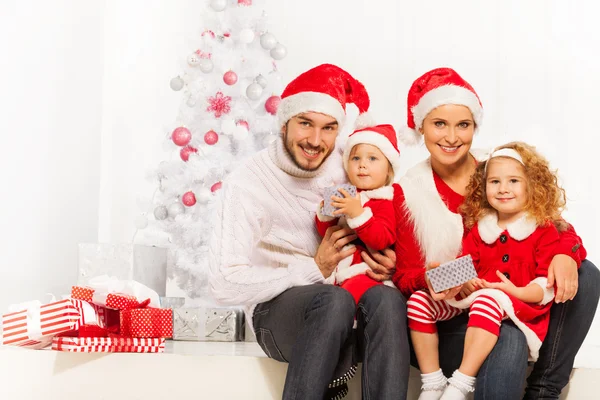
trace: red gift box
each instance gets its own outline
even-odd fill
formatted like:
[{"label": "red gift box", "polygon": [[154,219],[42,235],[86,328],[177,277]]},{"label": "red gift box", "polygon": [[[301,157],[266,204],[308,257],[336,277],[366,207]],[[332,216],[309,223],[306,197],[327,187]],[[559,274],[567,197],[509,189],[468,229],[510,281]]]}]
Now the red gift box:
[{"label": "red gift box", "polygon": [[2,336],[4,345],[13,345],[25,347],[42,348],[50,344],[51,338],[62,332],[73,330],[80,318],[80,313],[70,300],[67,299],[38,306],[32,306],[28,308],[17,312],[9,313],[3,315],[3,325]]},{"label": "red gift box", "polygon": [[172,337],[173,330],[173,324],[172,309],[146,308],[140,308],[121,311],[120,332],[122,336],[143,338],[152,337],[168,338]]},{"label": "red gift box", "polygon": [[146,305],[149,299],[142,303],[138,302],[135,296],[119,293],[97,293],[95,289],[87,287],[73,286],[71,292],[71,297],[74,299],[82,300],[109,308],[113,309],[122,310],[137,308]]},{"label": "red gift box", "polygon": [[127,352],[150,353],[160,353],[164,352],[165,344],[165,339],[161,338],[134,338],[112,337],[59,337],[53,339],[52,344],[52,349],[57,351],[80,352]]}]

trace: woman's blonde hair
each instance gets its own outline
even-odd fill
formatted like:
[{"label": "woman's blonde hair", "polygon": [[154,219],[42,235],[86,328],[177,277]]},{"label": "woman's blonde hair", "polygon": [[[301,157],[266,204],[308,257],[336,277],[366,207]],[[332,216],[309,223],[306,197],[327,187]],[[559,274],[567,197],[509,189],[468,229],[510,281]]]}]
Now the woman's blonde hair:
[{"label": "woman's blonde hair", "polygon": [[[548,162],[534,147],[523,142],[510,142],[495,149],[513,149],[520,155],[523,161],[525,174],[527,181],[527,187],[528,199],[525,206],[525,211],[536,220],[538,226],[543,226],[549,222],[553,222],[559,231],[565,230],[568,226],[561,216],[566,204],[566,195],[564,189],[559,186],[556,171],[550,170]],[[487,200],[486,189],[486,165],[489,161],[480,162],[470,181],[464,203],[459,210],[465,219],[465,226],[470,229],[483,217],[491,212],[495,212]]]}]

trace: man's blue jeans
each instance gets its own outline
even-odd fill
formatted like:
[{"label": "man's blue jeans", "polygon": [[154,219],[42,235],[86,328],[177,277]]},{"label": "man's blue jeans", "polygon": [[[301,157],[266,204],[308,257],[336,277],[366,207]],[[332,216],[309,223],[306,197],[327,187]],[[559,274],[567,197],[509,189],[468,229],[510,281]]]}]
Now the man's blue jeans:
[{"label": "man's blue jeans", "polygon": [[[405,300],[398,290],[382,285],[371,288],[363,295],[357,307],[348,291],[331,285],[309,285],[289,289],[275,298],[256,307],[253,318],[253,323],[258,342],[268,356],[276,360],[289,363],[283,395],[284,400],[322,400],[328,385],[334,377],[339,361],[352,359],[356,351],[358,360],[363,362],[362,388],[363,398],[368,400],[391,399],[406,399],[409,373],[409,351]],[[356,333],[352,330],[355,314],[357,321]]]}]

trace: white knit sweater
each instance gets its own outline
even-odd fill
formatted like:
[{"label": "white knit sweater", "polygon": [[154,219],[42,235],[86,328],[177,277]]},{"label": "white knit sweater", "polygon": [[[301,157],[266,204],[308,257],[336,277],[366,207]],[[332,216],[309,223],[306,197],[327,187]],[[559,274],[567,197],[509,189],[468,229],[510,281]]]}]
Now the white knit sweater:
[{"label": "white knit sweater", "polygon": [[291,287],[325,282],[324,277],[313,259],[321,240],[316,230],[314,218],[318,205],[323,198],[323,188],[345,181],[345,177],[339,152],[335,150],[318,170],[310,172],[301,170],[293,162],[279,138],[266,149],[256,154],[228,176],[223,183],[221,201],[217,207],[216,224],[210,244],[210,286],[212,294],[220,304],[245,306],[249,324],[255,305],[272,299]]}]

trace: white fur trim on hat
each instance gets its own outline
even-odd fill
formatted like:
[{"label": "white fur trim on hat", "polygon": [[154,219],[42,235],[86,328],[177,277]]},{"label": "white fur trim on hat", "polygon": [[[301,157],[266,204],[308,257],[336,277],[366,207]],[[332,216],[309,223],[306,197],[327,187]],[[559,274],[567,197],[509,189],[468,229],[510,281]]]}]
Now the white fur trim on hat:
[{"label": "white fur trim on hat", "polygon": [[277,113],[278,122],[280,127],[284,125],[293,117],[302,113],[313,112],[325,114],[335,118],[340,128],[342,127],[345,121],[346,113],[339,101],[327,94],[316,92],[301,92],[287,97],[282,100],[278,108]]},{"label": "white fur trim on hat", "polygon": [[358,130],[377,125],[375,122],[374,118],[372,116],[369,112],[365,112],[363,113],[358,115],[358,116],[355,121],[354,126],[354,130]]},{"label": "white fur trim on hat", "polygon": [[477,126],[481,125],[483,116],[483,110],[476,95],[470,90],[461,86],[451,85],[444,85],[431,90],[421,97],[417,105],[413,106],[412,110],[416,130],[420,129],[425,118],[431,111],[440,106],[448,104],[462,105],[468,107],[473,115],[474,121]]},{"label": "white fur trim on hat", "polygon": [[346,171],[348,170],[348,160],[352,149],[355,145],[362,144],[369,144],[377,147],[381,151],[391,164],[396,180],[400,175],[400,157],[399,153],[385,136],[375,131],[361,131],[351,135],[348,139],[345,146],[343,157],[343,164]]}]

